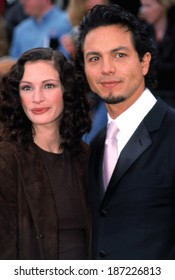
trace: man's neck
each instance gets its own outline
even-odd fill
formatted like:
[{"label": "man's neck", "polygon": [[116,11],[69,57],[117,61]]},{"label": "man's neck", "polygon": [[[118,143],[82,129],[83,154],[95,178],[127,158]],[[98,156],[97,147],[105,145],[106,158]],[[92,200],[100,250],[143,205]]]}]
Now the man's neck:
[{"label": "man's neck", "polygon": [[43,6],[43,10],[42,8],[39,13],[36,15],[34,17],[36,21],[40,21],[41,18],[48,12],[53,8],[53,4],[48,3],[48,5],[44,7]]}]

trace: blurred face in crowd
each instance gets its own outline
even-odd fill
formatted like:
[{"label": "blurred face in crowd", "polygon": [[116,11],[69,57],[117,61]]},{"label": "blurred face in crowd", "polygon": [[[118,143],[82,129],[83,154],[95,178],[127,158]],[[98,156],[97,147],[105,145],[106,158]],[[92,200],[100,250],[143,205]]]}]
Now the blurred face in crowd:
[{"label": "blurred face in crowd", "polygon": [[20,82],[19,90],[22,106],[24,111],[26,115],[33,124],[33,127],[44,125],[50,125],[50,124],[58,126],[58,119],[61,114],[63,110],[63,88],[57,71],[53,65],[53,62],[49,61],[41,60],[42,61],[27,62],[24,67],[24,73],[22,78]]},{"label": "blurred face in crowd", "polygon": [[167,7],[164,5],[160,3],[156,0],[140,0],[141,4],[141,16],[145,19],[147,23],[152,24],[154,24],[160,20],[165,14],[166,16],[167,11]]},{"label": "blurred face in crowd", "polygon": [[28,16],[32,16],[38,19],[46,12],[47,12],[48,8],[51,6],[51,2],[47,0],[20,0],[21,3],[23,7],[24,11]]},{"label": "blurred face in crowd", "polygon": [[85,0],[85,4],[86,10],[90,9],[94,6],[98,4],[100,5],[107,4],[108,4],[108,0]]}]

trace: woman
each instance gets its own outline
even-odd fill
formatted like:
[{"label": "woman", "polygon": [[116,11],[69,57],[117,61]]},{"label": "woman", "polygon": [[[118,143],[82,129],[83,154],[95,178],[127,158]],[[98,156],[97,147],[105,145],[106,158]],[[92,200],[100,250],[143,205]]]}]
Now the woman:
[{"label": "woman", "polygon": [[175,108],[175,81],[174,77],[175,67],[175,25],[170,17],[170,13],[172,8],[175,3],[175,0],[140,0],[141,6],[141,11],[140,15],[141,19],[145,21],[150,27],[150,31],[153,39],[158,50],[156,70],[157,74],[157,78],[158,84],[156,90],[154,90],[155,95],[160,96],[166,103]]},{"label": "woman", "polygon": [[90,129],[89,109],[83,94],[76,84],[76,78],[73,65],[59,52],[43,48],[38,48],[27,51],[23,54],[11,69],[3,78],[1,84],[1,120],[0,165],[0,249],[0,259],[90,259],[90,227],[86,197],[85,181],[88,157],[88,146],[80,140],[83,134]]}]

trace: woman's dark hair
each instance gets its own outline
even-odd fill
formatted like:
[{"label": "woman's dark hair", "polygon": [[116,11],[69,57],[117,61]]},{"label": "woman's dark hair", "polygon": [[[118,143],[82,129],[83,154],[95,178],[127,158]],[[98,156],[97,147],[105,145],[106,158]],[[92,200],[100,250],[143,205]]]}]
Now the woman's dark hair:
[{"label": "woman's dark hair", "polygon": [[86,82],[85,88],[88,92],[90,90],[85,76],[84,69],[84,63],[83,50],[85,38],[88,33],[92,30],[96,28],[101,26],[118,25],[129,28],[127,30],[132,32],[133,44],[138,54],[140,61],[141,61],[145,53],[148,52],[151,54],[151,60],[149,70],[145,78],[145,83],[146,87],[150,88],[154,88],[157,83],[156,78],[155,67],[155,63],[157,52],[155,45],[149,33],[149,29],[144,23],[139,21],[133,14],[116,4],[112,4],[110,5],[97,5],[92,8],[84,17],[80,25],[79,30],[79,36],[77,42],[77,49],[76,64],[77,70],[79,74],[82,79],[82,85],[85,80]]},{"label": "woman's dark hair", "polygon": [[77,83],[77,79],[74,65],[64,57],[62,53],[53,50],[49,48],[35,48],[24,53],[11,68],[9,72],[2,77],[1,84],[1,103],[0,107],[1,115],[1,139],[13,140],[21,144],[27,144],[33,142],[33,129],[31,121],[27,117],[22,108],[19,93],[19,85],[24,73],[24,67],[26,62],[34,62],[39,60],[52,61],[55,68],[59,74],[61,83],[63,87],[64,91],[63,95],[64,107],[59,123],[59,129],[62,140],[61,147],[66,151],[72,154],[78,151],[81,138],[84,133],[89,132],[91,125],[89,109],[89,106],[84,94],[81,90]]}]

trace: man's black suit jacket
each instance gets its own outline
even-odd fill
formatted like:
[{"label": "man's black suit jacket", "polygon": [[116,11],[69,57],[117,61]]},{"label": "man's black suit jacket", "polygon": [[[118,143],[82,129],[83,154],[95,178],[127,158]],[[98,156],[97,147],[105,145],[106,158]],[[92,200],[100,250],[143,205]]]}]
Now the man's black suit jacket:
[{"label": "man's black suit jacket", "polygon": [[141,259],[175,259],[175,111],[169,107],[162,101],[158,100],[154,106],[146,116],[134,133],[122,151],[108,187],[106,193],[103,193],[102,170],[102,163],[106,128],[100,131],[92,143],[90,160],[89,165],[89,199],[92,211],[93,229],[93,259],[128,259],[132,260]]}]

